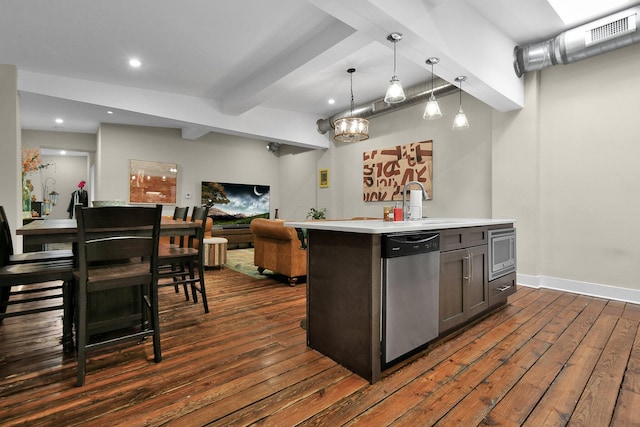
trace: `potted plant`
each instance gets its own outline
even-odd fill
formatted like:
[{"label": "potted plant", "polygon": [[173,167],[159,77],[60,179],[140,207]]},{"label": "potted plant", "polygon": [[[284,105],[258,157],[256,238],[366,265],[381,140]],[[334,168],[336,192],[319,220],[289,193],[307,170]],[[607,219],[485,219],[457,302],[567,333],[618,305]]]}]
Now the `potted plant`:
[{"label": "potted plant", "polygon": [[326,219],[326,208],[318,209],[312,207],[308,213],[307,214],[306,218],[308,219],[312,219],[316,220],[321,219]]}]

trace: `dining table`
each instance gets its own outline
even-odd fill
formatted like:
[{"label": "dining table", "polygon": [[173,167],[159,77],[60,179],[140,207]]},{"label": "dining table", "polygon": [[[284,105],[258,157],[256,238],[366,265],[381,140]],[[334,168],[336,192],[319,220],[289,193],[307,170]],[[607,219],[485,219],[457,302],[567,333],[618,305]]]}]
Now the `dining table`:
[{"label": "dining table", "polygon": [[[30,248],[38,247],[45,248],[50,244],[68,243],[72,245],[74,254],[77,254],[78,231],[76,219],[47,219],[40,221],[34,221],[16,229],[16,234],[23,237],[23,246]],[[160,236],[183,236],[196,235],[200,226],[200,222],[176,220],[164,217],[161,219]],[[62,338],[63,350],[66,354],[75,350],[72,330],[73,314],[70,318],[63,318],[63,334]],[[75,292],[69,292],[68,297],[72,301],[64,301],[71,309],[72,314],[74,306],[73,300]],[[118,295],[119,298],[135,303],[136,295]],[[95,313],[96,316],[108,316],[110,313]],[[107,304],[94,304],[99,309]]]},{"label": "dining table", "polygon": [[[16,234],[23,236],[23,246],[28,247],[33,247],[37,245],[45,245],[55,243],[76,243],[78,238],[77,225],[76,219],[47,219],[40,221],[34,221],[16,229]],[[196,235],[198,229],[200,224],[198,222],[177,220],[163,217],[161,221],[160,235],[165,236]]]}]

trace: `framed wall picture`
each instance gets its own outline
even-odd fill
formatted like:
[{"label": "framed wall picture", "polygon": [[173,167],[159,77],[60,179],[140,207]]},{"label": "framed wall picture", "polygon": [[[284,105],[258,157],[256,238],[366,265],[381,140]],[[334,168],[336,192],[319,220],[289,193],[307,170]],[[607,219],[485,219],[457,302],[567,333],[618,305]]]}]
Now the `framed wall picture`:
[{"label": "framed wall picture", "polygon": [[378,149],[363,153],[363,201],[368,202],[402,200],[402,194],[405,184],[411,181],[419,181],[425,188],[431,201],[433,197],[433,140],[419,142]]},{"label": "framed wall picture", "polygon": [[177,164],[173,163],[167,163],[139,160],[130,160],[129,185],[129,203],[136,204],[142,204],[146,203],[153,204],[176,204],[177,182]]},{"label": "framed wall picture", "polygon": [[319,172],[319,185],[322,189],[323,188],[329,187],[329,169],[321,169]]}]

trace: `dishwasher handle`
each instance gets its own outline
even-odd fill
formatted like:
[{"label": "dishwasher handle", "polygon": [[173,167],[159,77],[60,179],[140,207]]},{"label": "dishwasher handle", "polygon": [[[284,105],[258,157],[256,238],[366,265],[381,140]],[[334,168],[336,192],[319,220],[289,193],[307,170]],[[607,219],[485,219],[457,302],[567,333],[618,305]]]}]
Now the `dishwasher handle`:
[{"label": "dishwasher handle", "polygon": [[395,234],[384,235],[382,239],[382,254],[383,258],[390,258],[439,251],[439,233],[399,233]]},{"label": "dishwasher handle", "polygon": [[419,238],[417,235],[415,239],[410,238],[413,236],[403,236],[403,239],[399,239],[398,236],[390,236],[389,241],[402,244],[406,244],[410,243],[415,244],[419,244],[429,242],[439,238],[437,234],[433,235],[423,238]]}]

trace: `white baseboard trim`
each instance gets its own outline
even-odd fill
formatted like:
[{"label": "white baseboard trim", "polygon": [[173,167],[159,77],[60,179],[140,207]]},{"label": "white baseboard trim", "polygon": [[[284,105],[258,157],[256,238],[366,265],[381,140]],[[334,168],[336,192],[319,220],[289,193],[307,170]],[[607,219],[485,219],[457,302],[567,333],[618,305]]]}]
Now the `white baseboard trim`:
[{"label": "white baseboard trim", "polygon": [[534,276],[517,274],[517,284],[529,287],[552,289],[607,299],[627,302],[636,304],[640,304],[640,290],[617,287],[607,285],[557,278],[542,276]]}]

